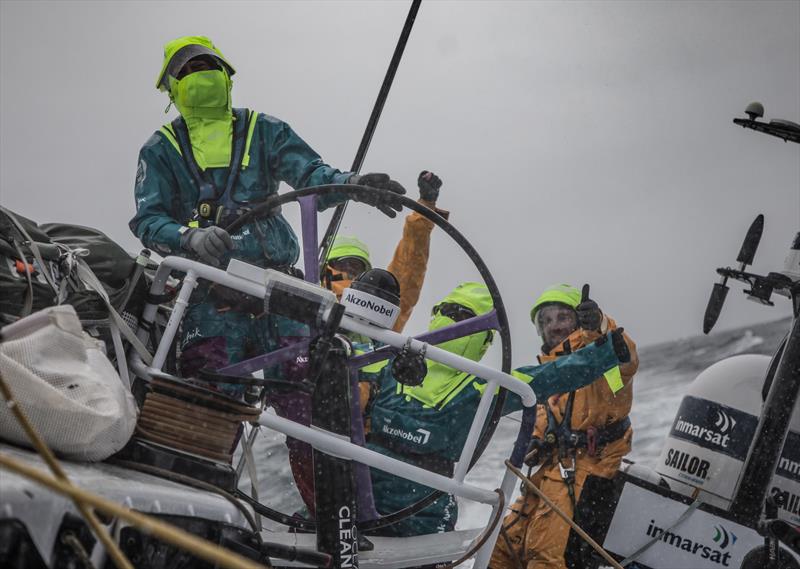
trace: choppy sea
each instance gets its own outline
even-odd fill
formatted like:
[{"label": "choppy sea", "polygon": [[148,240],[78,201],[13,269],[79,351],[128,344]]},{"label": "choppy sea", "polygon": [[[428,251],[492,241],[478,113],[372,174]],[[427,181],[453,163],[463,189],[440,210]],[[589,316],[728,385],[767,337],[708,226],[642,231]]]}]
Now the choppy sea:
[{"label": "choppy sea", "polygon": [[[634,403],[631,418],[634,428],[633,452],[627,458],[653,467],[659,456],[663,440],[667,434],[686,387],[700,372],[712,364],[730,356],[747,353],[772,355],[789,328],[790,319],[782,320],[721,332],[715,332],[708,336],[695,336],[639,349],[640,367],[634,381]],[[282,434],[262,430],[254,450],[256,458],[259,494],[263,502],[281,511],[292,513],[300,509],[302,504],[293,482],[288,463],[288,454]],[[467,477],[468,482],[489,489],[498,488],[503,475],[503,461],[507,458],[519,427],[519,414],[513,414],[501,420],[491,443]],[[484,526],[488,521],[490,510],[487,506],[460,500],[458,529]]]}]

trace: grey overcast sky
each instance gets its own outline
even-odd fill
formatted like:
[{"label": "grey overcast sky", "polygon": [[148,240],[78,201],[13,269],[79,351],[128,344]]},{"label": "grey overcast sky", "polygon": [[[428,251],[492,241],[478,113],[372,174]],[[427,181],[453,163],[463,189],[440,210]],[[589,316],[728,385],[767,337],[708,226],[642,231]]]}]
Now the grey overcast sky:
[{"label": "grey overcast sky", "polygon": [[[362,171],[388,171],[416,195],[415,179],[422,168],[436,171],[445,181],[439,205],[452,211],[451,221],[472,241],[496,277],[510,314],[516,363],[531,361],[540,343],[527,317],[531,304],[542,288],[554,282],[591,283],[594,298],[644,345],[700,333],[703,311],[718,266],[733,264],[745,230],[758,212],[766,215],[766,228],[754,270],[780,270],[793,234],[800,229],[800,147],[731,124],[754,99],[766,105],[766,117],[800,121],[800,5],[799,1],[437,2],[425,0]],[[153,88],[166,40],[189,34],[209,35],[236,68],[233,104],[257,109],[289,122],[329,163],[344,170],[350,166],[410,3],[406,2],[16,2],[0,2],[0,198],[3,204],[38,221],[65,221],[98,227],[133,251],[141,248],[126,226],[135,209],[132,195],[138,149],[154,130],[173,117],[164,115],[167,98]],[[428,307],[460,281],[476,278],[470,264],[443,233],[434,234],[428,282],[409,330],[423,330]],[[371,244],[375,265],[386,265],[402,226],[359,204],[349,210],[342,233],[359,235]],[[788,302],[779,297],[775,308],[758,307],[732,292],[718,326],[725,328],[787,316]]]}]

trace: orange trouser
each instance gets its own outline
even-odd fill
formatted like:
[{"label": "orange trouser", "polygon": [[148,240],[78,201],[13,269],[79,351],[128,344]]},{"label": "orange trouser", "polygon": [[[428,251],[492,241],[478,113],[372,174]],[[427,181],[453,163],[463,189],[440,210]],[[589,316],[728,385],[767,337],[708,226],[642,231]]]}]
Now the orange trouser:
[{"label": "orange trouser", "polygon": [[[520,565],[526,569],[566,569],[564,554],[571,527],[553,510],[531,490],[526,489],[512,507],[512,512],[502,521],[506,532],[501,532],[489,563],[490,569],[519,569]],[[573,516],[573,507],[567,486],[561,478],[557,465],[542,468],[531,477],[531,481],[557,506],[567,515]],[[579,475],[574,485],[575,501],[579,499],[585,477]]]}]

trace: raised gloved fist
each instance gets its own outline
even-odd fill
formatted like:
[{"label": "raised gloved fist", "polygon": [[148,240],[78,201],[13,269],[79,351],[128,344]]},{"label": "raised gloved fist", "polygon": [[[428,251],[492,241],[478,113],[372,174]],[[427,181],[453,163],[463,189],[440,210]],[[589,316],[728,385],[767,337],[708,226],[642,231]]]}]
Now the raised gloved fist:
[{"label": "raised gloved fist", "polygon": [[[389,175],[384,173],[369,173],[364,175],[354,174],[347,181],[348,184],[367,186],[378,189],[387,190],[395,194],[403,195],[407,192],[402,185],[391,179]],[[394,218],[397,212],[402,211],[402,205],[393,201],[390,195],[375,195],[371,194],[360,197],[352,198],[356,201],[376,207],[389,217]]]},{"label": "raised gloved fist", "polygon": [[582,299],[580,304],[576,308],[578,326],[587,331],[599,331],[603,319],[603,315],[597,303],[589,298],[589,284],[584,284],[582,291]]},{"label": "raised gloved fist", "polygon": [[221,228],[216,226],[205,228],[197,228],[191,229],[182,235],[181,240],[181,247],[196,254],[200,261],[213,266],[219,266],[221,257],[227,252],[234,248],[234,244],[228,232]]},{"label": "raised gloved fist", "polygon": [[439,190],[442,184],[441,179],[432,172],[426,171],[422,171],[419,176],[417,181],[421,199],[431,202],[436,202],[439,195]]}]

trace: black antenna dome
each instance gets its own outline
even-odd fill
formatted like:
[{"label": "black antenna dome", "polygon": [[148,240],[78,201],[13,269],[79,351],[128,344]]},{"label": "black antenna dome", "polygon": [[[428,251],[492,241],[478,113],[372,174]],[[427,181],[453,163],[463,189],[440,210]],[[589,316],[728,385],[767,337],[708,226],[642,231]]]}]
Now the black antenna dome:
[{"label": "black antenna dome", "polygon": [[374,268],[366,271],[357,277],[351,284],[350,288],[370,294],[383,299],[397,306],[400,306],[400,287],[397,278],[390,272],[383,269]]}]

